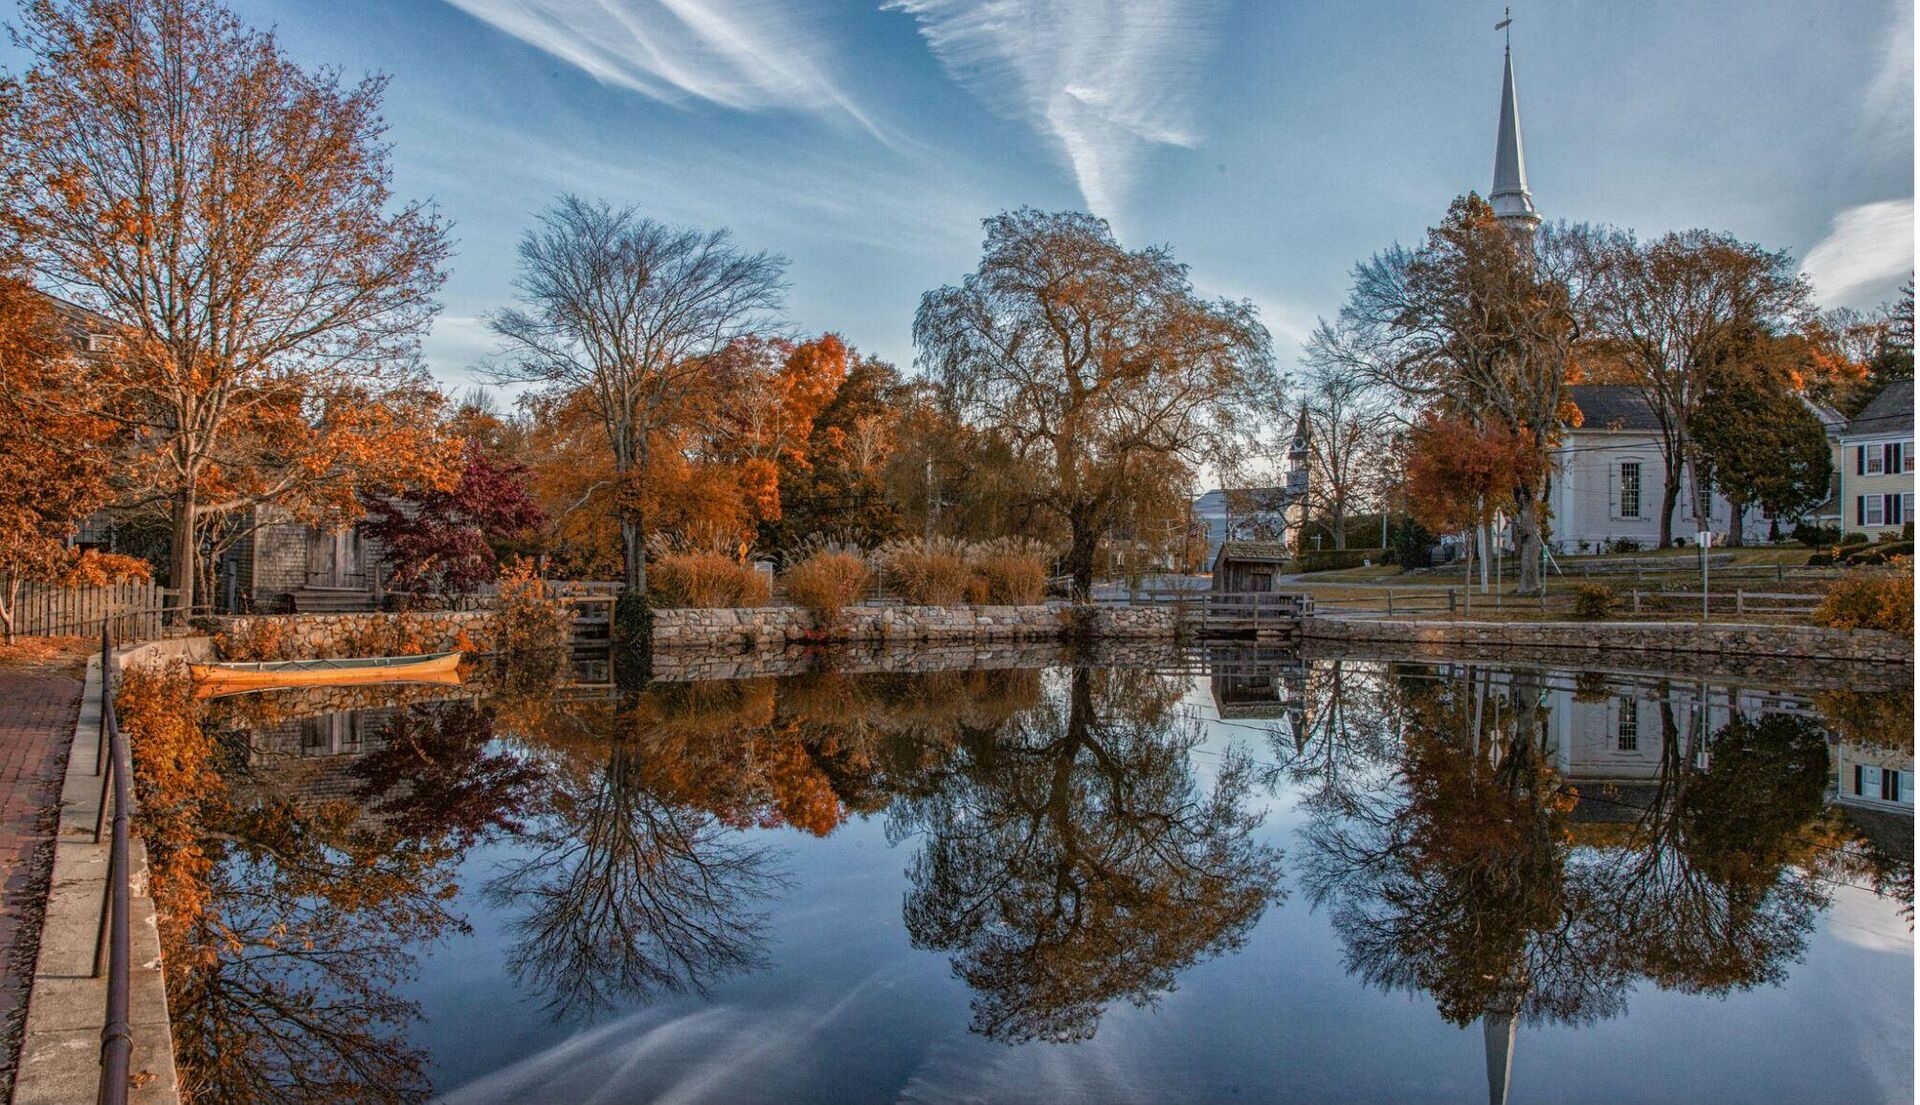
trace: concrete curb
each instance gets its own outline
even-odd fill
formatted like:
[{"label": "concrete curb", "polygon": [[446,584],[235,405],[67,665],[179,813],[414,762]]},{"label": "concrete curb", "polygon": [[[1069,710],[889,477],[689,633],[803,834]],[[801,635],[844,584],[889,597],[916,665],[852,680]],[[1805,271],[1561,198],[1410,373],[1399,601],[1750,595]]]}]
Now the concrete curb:
[{"label": "concrete curb", "polygon": [[[106,978],[92,978],[92,961],[109,860],[109,841],[93,842],[93,828],[101,797],[102,777],[94,774],[101,724],[101,671],[97,656],[89,664],[80,712],[64,778],[52,876],[37,963],[31,986],[12,1105],[69,1105],[96,1101],[100,1072],[99,1058],[106,1003]],[[179,1096],[155,908],[148,889],[148,868],[143,842],[134,838],[130,854],[132,962],[130,1001],[134,1042],[131,1068],[136,1082],[129,1099],[137,1105],[177,1105]],[[121,668],[137,648],[115,657]]]}]

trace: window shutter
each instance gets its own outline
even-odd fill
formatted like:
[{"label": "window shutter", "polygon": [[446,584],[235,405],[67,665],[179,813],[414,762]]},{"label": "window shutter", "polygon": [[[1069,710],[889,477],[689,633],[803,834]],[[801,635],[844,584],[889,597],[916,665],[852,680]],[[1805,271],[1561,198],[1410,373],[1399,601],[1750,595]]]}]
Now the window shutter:
[{"label": "window shutter", "polygon": [[1865,495],[1856,496],[1856,525],[1865,525]]},{"label": "window shutter", "polygon": [[1899,524],[1904,520],[1901,516],[1902,505],[1901,498],[1898,494],[1888,494],[1883,496],[1883,518],[1889,526]]},{"label": "window shutter", "polygon": [[1867,447],[1863,445],[1856,448],[1856,475],[1865,475],[1865,459]]},{"label": "window shutter", "polygon": [[1610,520],[1617,520],[1621,519],[1620,506],[1619,479],[1617,466],[1609,466],[1607,470],[1608,485],[1607,496],[1608,516]]},{"label": "window shutter", "polygon": [[1864,775],[1863,766],[1859,764],[1855,764],[1853,774],[1853,791],[1855,795],[1864,795]]}]

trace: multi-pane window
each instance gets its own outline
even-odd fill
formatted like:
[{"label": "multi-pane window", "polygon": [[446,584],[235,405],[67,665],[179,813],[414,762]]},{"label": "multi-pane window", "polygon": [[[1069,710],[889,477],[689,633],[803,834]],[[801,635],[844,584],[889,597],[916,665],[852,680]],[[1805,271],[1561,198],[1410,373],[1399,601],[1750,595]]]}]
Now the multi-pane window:
[{"label": "multi-pane window", "polygon": [[1900,773],[1896,770],[1888,768],[1882,768],[1880,774],[1880,798],[1885,801],[1896,802],[1900,801]]},{"label": "multi-pane window", "polygon": [[1876,446],[1861,446],[1864,462],[1864,474],[1871,475],[1884,474],[1886,454],[1883,448]]},{"label": "multi-pane window", "polygon": [[1641,483],[1641,464],[1637,462],[1622,462],[1620,466],[1619,481],[1619,515],[1623,518],[1640,518]]},{"label": "multi-pane window", "polygon": [[1883,496],[1877,495],[1864,496],[1861,524],[1868,526],[1880,526],[1885,524],[1885,500]]},{"label": "multi-pane window", "polygon": [[1912,442],[1907,442],[1901,448],[1901,471],[1910,473],[1915,470],[1914,446]]},{"label": "multi-pane window", "polygon": [[1632,696],[1621,696],[1618,700],[1618,716],[1616,729],[1618,751],[1629,752],[1637,750],[1638,724],[1637,702]]}]

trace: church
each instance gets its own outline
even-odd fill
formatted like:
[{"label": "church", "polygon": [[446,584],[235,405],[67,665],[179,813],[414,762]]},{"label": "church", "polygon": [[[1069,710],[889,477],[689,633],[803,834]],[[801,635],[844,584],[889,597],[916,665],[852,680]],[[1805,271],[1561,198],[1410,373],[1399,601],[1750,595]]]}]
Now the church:
[{"label": "church", "polygon": [[[1549,491],[1550,548],[1558,555],[1658,547],[1661,528],[1659,514],[1667,490],[1659,424],[1642,389],[1627,385],[1573,385],[1567,395],[1581,415],[1580,425],[1566,427],[1553,453],[1553,476]],[[1520,240],[1530,243],[1541,222],[1528,185],[1511,47],[1505,56],[1493,182],[1488,200],[1497,218]],[[1721,494],[1710,495],[1706,518],[1699,518],[1695,508],[1696,481],[1690,467],[1683,469],[1672,531],[1690,543],[1698,530],[1712,531],[1715,543],[1727,543],[1735,522],[1731,505]],[[1754,508],[1742,520],[1743,543],[1767,541],[1775,521]]]}]

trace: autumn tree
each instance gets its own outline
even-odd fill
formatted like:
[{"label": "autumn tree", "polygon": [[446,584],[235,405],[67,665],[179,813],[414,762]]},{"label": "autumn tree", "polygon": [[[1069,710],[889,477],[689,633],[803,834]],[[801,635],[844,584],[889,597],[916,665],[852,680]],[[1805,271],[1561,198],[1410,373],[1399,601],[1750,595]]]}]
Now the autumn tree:
[{"label": "autumn tree", "polygon": [[760,543],[770,551],[789,550],[810,534],[825,532],[849,534],[870,545],[896,535],[903,525],[899,509],[887,494],[886,477],[889,463],[899,450],[912,446],[905,438],[902,421],[908,389],[893,364],[849,350],[846,373],[829,400],[814,416],[803,457],[782,465],[780,472],[781,519],[760,525]]},{"label": "autumn tree", "polygon": [[1165,477],[1171,467],[1191,469],[1268,401],[1275,384],[1267,332],[1251,303],[1203,299],[1194,291],[1187,271],[1164,246],[1128,251],[1116,241],[1106,221],[1078,212],[1049,213],[1026,208],[988,218],[981,265],[960,283],[924,294],[913,327],[920,363],[961,418],[1038,465],[1047,477],[1037,503],[1068,529],[1067,569],[1080,596],[1090,592],[1099,542],[1118,524],[1144,481]]},{"label": "autumn tree", "polygon": [[665,225],[639,215],[636,209],[565,195],[556,201],[519,243],[516,285],[521,304],[496,313],[490,323],[507,348],[493,371],[503,381],[535,384],[583,405],[597,423],[610,459],[626,589],[644,595],[647,537],[654,525],[645,508],[643,482],[659,435],[676,425],[713,359],[734,342],[768,328],[768,313],[779,307],[786,259],[770,253],[746,253],[734,245],[727,230],[704,231]]},{"label": "autumn tree", "polygon": [[458,482],[452,489],[416,488],[397,494],[374,494],[367,499],[366,534],[379,541],[392,571],[391,584],[400,590],[421,589],[444,595],[465,595],[496,576],[501,549],[513,547],[544,522],[544,515],[529,493],[527,466],[490,454],[478,440],[467,441]]},{"label": "autumn tree", "polygon": [[1735,366],[1757,332],[1781,334],[1805,322],[1812,292],[1786,252],[1771,252],[1721,233],[1696,230],[1672,233],[1644,243],[1624,231],[1595,235],[1588,244],[1596,278],[1591,298],[1595,336],[1624,367],[1628,382],[1646,398],[1657,425],[1664,472],[1664,490],[1660,514],[1660,544],[1671,545],[1684,474],[1702,464],[1696,422],[1714,399],[1714,386]]},{"label": "autumn tree", "polygon": [[[1440,532],[1476,529],[1489,523],[1495,511],[1521,494],[1530,494],[1542,483],[1547,463],[1533,434],[1496,422],[1476,422],[1468,418],[1427,413],[1409,433],[1407,461],[1407,492],[1413,515],[1419,522]],[[1469,575],[1471,571],[1472,543],[1468,543]]]},{"label": "autumn tree", "polygon": [[434,437],[437,400],[416,355],[450,247],[445,225],[427,205],[393,205],[382,102],[385,77],[347,84],[332,70],[307,71],[288,59],[273,36],[250,30],[216,0],[35,0],[26,5],[14,40],[34,61],[21,82],[18,116],[0,138],[0,160],[16,166],[20,182],[4,196],[4,224],[23,243],[38,271],[84,305],[122,323],[126,379],[98,412],[117,421],[136,447],[127,462],[146,490],[132,501],[164,509],[172,534],[170,581],[191,608],[206,537],[239,516],[279,512],[315,522],[352,518],[367,487],[450,481],[453,457]]},{"label": "autumn tree", "polygon": [[1418,250],[1395,246],[1356,267],[1354,289],[1340,316],[1348,335],[1339,348],[1341,360],[1416,405],[1523,435],[1536,461],[1524,466],[1529,483],[1515,484],[1499,505],[1511,513],[1520,556],[1520,593],[1536,593],[1544,587],[1542,572],[1549,451],[1559,439],[1566,412],[1566,391],[1582,329],[1582,300],[1587,284],[1583,230],[1545,226],[1532,236],[1516,238],[1477,194],[1457,199]]},{"label": "autumn tree", "polygon": [[101,357],[81,353],[69,328],[80,321],[62,317],[47,297],[0,269],[0,627],[9,643],[13,641],[17,600],[22,583],[101,583],[145,574],[145,564],[126,557],[83,552],[69,546],[80,522],[111,499],[113,466],[109,449],[120,430],[115,423],[93,413],[95,392],[110,385],[115,366]]}]

